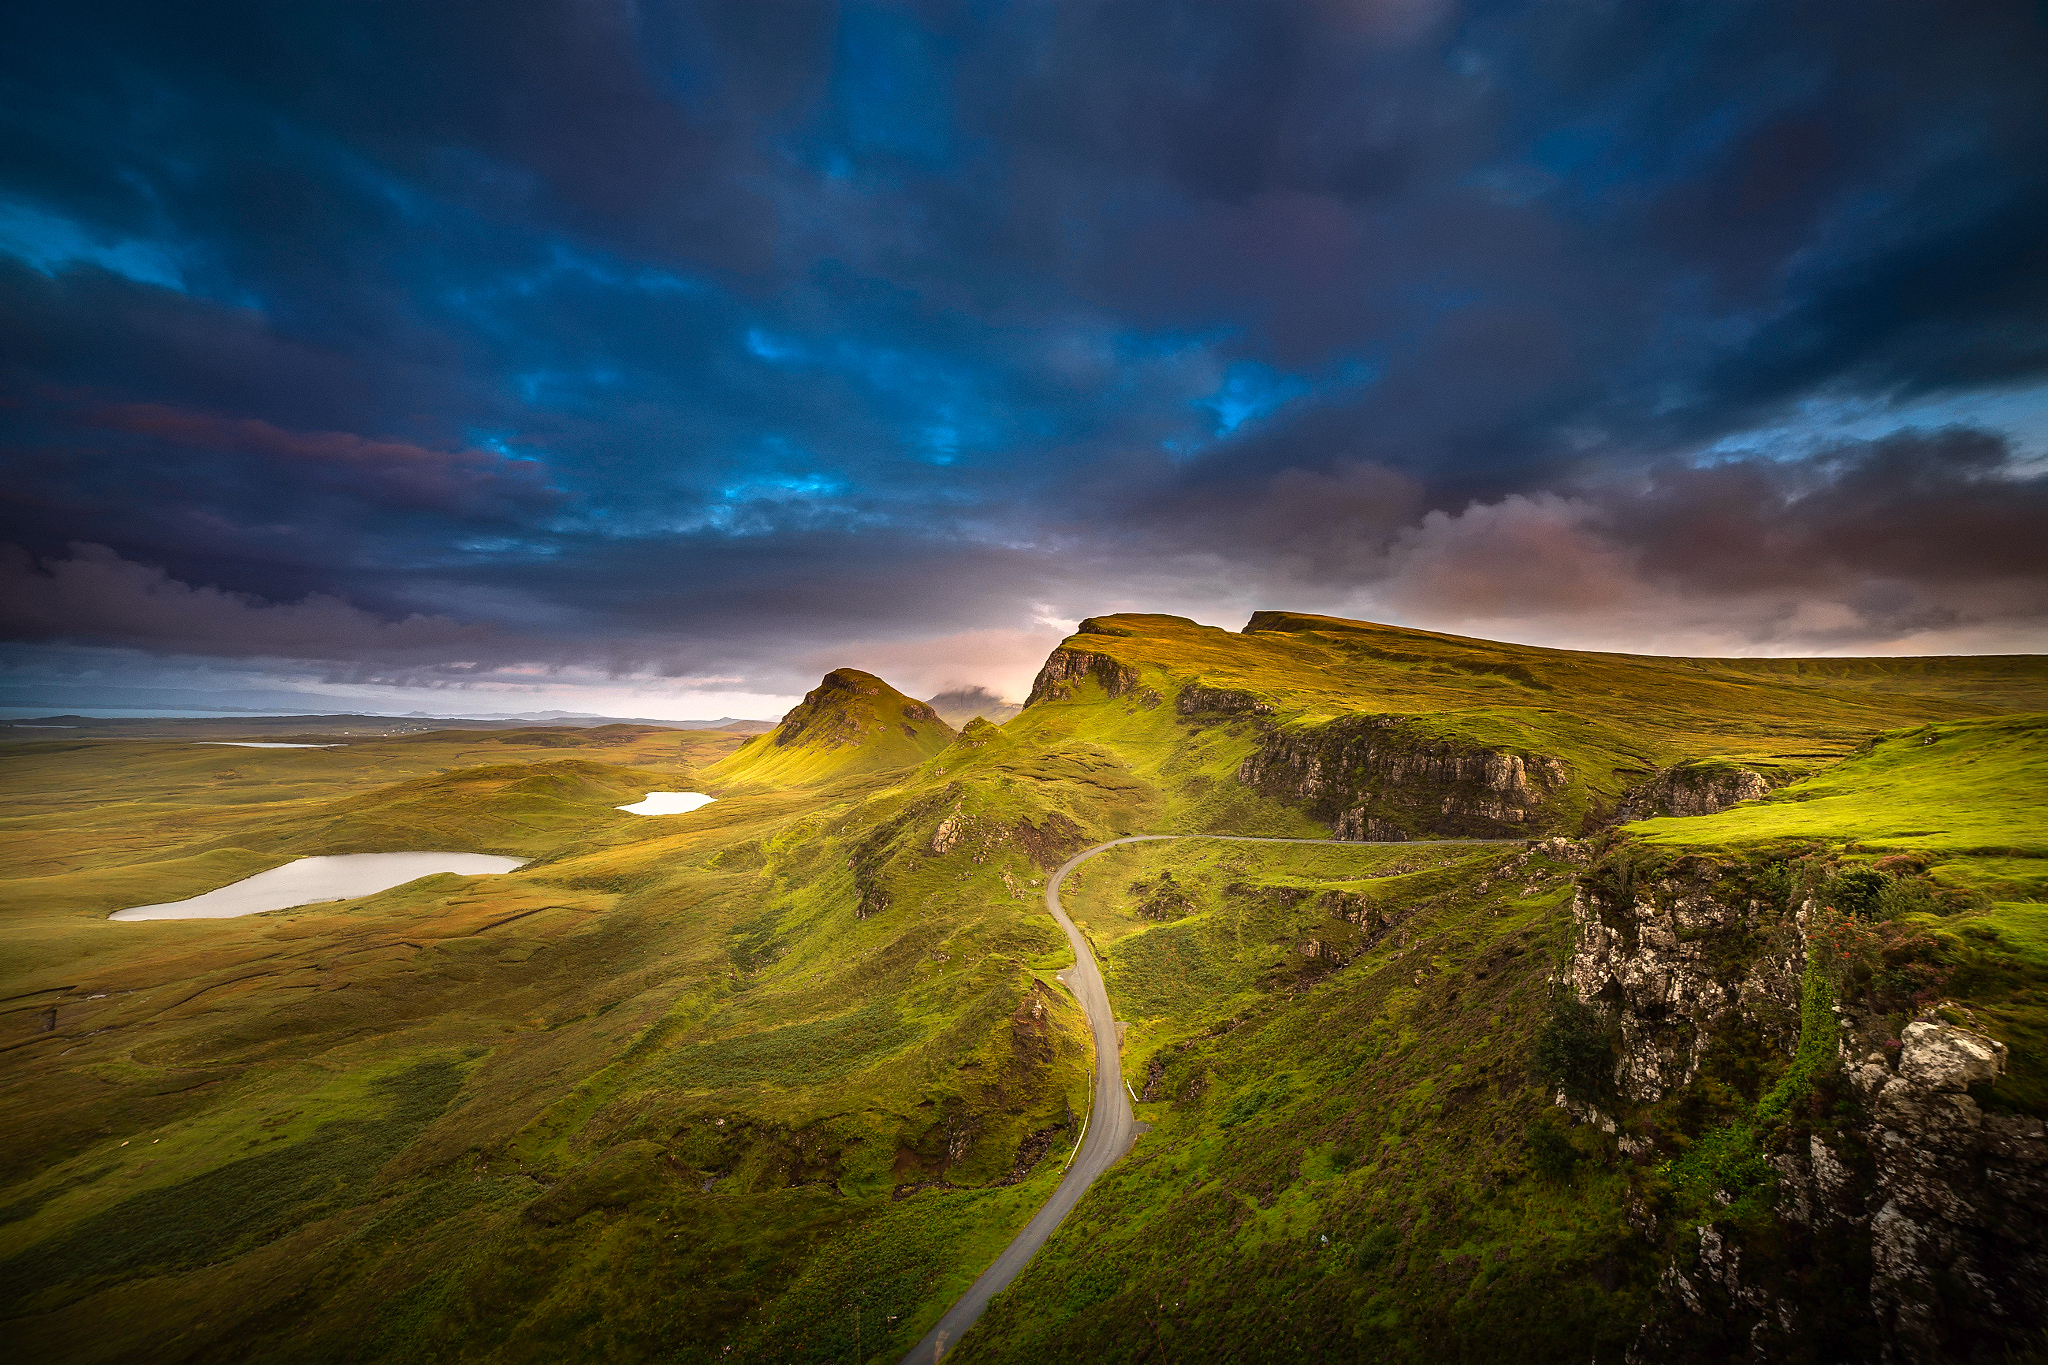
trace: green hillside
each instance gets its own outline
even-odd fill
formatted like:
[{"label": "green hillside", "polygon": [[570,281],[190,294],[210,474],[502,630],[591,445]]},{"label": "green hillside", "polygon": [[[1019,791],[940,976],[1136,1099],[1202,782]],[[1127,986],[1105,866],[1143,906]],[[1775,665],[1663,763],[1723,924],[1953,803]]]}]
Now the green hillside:
[{"label": "green hillside", "polygon": [[[10,793],[0,865],[0,1100],[0,1323],[22,1350],[67,1360],[834,1361],[898,1359],[1049,1195],[1085,1121],[1090,1063],[1084,1018],[1056,977],[1069,952],[1043,908],[1044,877],[1073,852],[1128,832],[1376,838],[1324,846],[1177,841],[1118,848],[1070,877],[1064,903],[1093,942],[1124,1034],[1120,1067],[1150,1128],[957,1350],[960,1359],[1370,1359],[1619,1358],[1656,1308],[1677,1231],[1718,1215],[1674,1202],[1667,1163],[1757,1106],[1791,1055],[1759,1033],[1719,1047],[1697,1085],[1620,1117],[1645,1155],[1555,1107],[1559,969],[1575,946],[1574,901],[1672,878],[1765,905],[1781,933],[1804,895],[1866,895],[1917,971],[2014,1050],[2011,1073],[1983,1103],[2048,1110],[2041,1023],[2043,659],[1684,661],[1535,649],[1324,618],[1262,613],[1240,634],[1155,615],[1095,618],[1052,655],[1021,714],[952,731],[928,708],[869,675],[836,670],[768,735],[550,730],[391,736],[336,749],[250,751],[104,738],[0,745]],[[429,847],[512,853],[534,861],[501,878],[434,877],[355,901],[223,921],[108,923],[111,908],[195,894],[301,854]],[[719,796],[690,815],[644,819],[612,809],[657,788]],[[1681,791],[1721,812],[1621,823]]]},{"label": "green hillside", "polygon": [[2031,714],[1912,727],[1876,735],[1864,749],[1833,767],[1757,802],[1713,815],[1682,820],[1653,819],[1628,826],[1629,832],[1649,842],[1688,846],[1755,845],[1777,840],[1818,838],[1851,841],[1872,849],[2048,857],[2048,715]]},{"label": "green hillside", "polygon": [[706,772],[707,781],[747,786],[798,786],[910,766],[946,747],[955,733],[928,704],[911,699],[871,674],[850,668],[832,671],[773,730],[747,740],[735,753]]},{"label": "green hillside", "polygon": [[[2041,657],[1874,660],[1754,660],[1680,659],[1540,649],[1291,613],[1261,612],[1239,634],[1162,615],[1123,615],[1090,619],[1053,654],[1016,726],[1108,741],[1134,757],[1177,747],[1218,776],[1258,756],[1270,775],[1252,785],[1331,824],[1348,803],[1362,826],[1348,837],[1585,832],[1613,816],[1626,793],[1671,766],[1710,758],[1754,770],[1776,785],[1844,757],[1875,732],[1908,725],[2048,707],[2048,662]],[[1417,765],[1464,765],[1467,775],[1438,780],[1410,810],[1374,798]],[[1521,768],[1521,790],[1483,791],[1474,773],[1497,757]],[[1344,791],[1343,764],[1369,750],[1374,769]],[[1311,793],[1289,775],[1319,763],[1322,792]],[[1143,717],[1164,705],[1171,723],[1146,725]],[[1069,725],[1052,718],[1069,710],[1086,718]],[[1435,809],[1447,797],[1464,815]]]}]

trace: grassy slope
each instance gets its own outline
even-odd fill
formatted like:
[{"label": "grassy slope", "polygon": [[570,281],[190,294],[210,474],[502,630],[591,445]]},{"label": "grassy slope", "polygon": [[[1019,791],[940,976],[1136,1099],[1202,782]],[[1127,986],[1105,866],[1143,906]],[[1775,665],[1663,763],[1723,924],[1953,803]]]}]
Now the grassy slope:
[{"label": "grassy slope", "polygon": [[[1547,1095],[1526,1076],[1526,1054],[1549,997],[1545,979],[1569,929],[1570,869],[1506,849],[1319,850],[1178,844],[1101,857],[1079,908],[1104,950],[1112,999],[1132,1002],[1146,1043],[1127,1048],[1126,1067],[1152,1127],[959,1349],[962,1361],[1189,1358],[1499,1360],[1510,1338],[1516,1359],[1583,1359],[1590,1351],[1619,1355],[1641,1307],[1646,1268],[1626,1261],[1625,1182],[1587,1166],[1569,1183],[1532,1174],[1524,1158],[1524,1134],[1547,1108]],[[1279,891],[1341,891],[1405,920],[1340,970],[1300,953],[1305,939],[1328,943],[1356,931],[1305,899],[1288,904]],[[1199,908],[1178,922],[1135,926],[1127,887],[1164,867],[1193,892]]]},{"label": "grassy slope", "polygon": [[950,745],[956,732],[926,704],[907,697],[876,676],[849,668],[833,671],[771,731],[751,739],[706,776],[722,787],[789,787],[827,782],[856,774],[892,771],[914,765]]},{"label": "grassy slope", "polygon": [[[1316,835],[1320,827],[1236,783],[1256,725],[1177,718],[1171,690],[1190,679],[1260,691],[1297,717],[1351,709],[1450,713],[1442,725],[1570,745],[1614,787],[1629,770],[1714,753],[1809,766],[1884,727],[2041,703],[2039,661],[1704,664],[1528,650],[1344,623],[1239,636],[1161,618],[1120,617],[1068,645],[1119,657],[1168,701],[1105,697],[1097,684],[918,752],[914,768],[701,766],[735,737],[666,733],[599,751],[578,731],[517,748],[495,734],[393,741],[394,750],[263,751],[19,746],[47,805],[16,817],[29,841],[0,890],[10,932],[43,945],[6,969],[6,1103],[0,1255],[71,1269],[21,1277],[35,1312],[11,1331],[72,1359],[118,1359],[157,1341],[165,1358],[754,1359],[888,1358],[912,1342],[1050,1188],[1087,1073],[1078,1013],[1049,980],[1066,952],[1037,904],[1043,869],[1074,848],[1127,831],[1190,830]],[[1506,1322],[1545,1343],[1614,1338],[1641,1288],[1618,1243],[1620,1187],[1583,1162],[1574,1188],[1528,1175],[1521,1136],[1544,1104],[1522,1069],[1568,900],[1556,869],[1535,863],[1499,883],[1495,855],[1175,845],[1097,859],[1075,885],[1129,1031],[1126,1076],[1180,1100],[1142,1106],[1156,1128],[964,1348],[993,1354],[1094,1341],[1113,1356],[1270,1323],[1276,1293],[1368,1354],[1479,1353]],[[505,879],[432,879],[349,905],[114,936],[105,908],[219,884],[230,867],[402,832],[416,819],[544,859]],[[1300,954],[1308,936],[1353,952],[1369,937],[1315,907],[1325,889],[1414,915],[1348,967]],[[1164,859],[1184,859],[1199,909],[1171,925],[1134,921],[1119,897]],[[609,811],[609,796],[650,772],[726,798],[694,815],[641,821]],[[151,1217],[172,1231],[111,1267],[91,1260]],[[252,1174],[265,1194],[248,1216],[229,1213]],[[1600,717],[1643,713],[1619,739]],[[110,786],[125,801],[78,818]]]},{"label": "grassy slope", "polygon": [[1642,821],[1628,829],[1648,842],[1698,847],[1763,844],[1774,840],[1824,838],[1854,840],[1874,848],[1947,854],[2017,854],[2048,859],[2048,715],[2034,714],[1915,727],[1876,735],[1867,749],[1832,768],[1771,795],[1714,816]]},{"label": "grassy slope", "polygon": [[[72,831],[6,890],[14,955],[0,991],[11,998],[0,1071],[12,1120],[0,1154],[13,1331],[70,1359],[121,1359],[160,1339],[166,1356],[318,1359],[369,1340],[371,1354],[476,1360],[614,1353],[723,1358],[727,1345],[780,1359],[841,1358],[852,1342],[887,1343],[925,1303],[953,1295],[1057,1181],[1058,1161],[1018,1159],[1051,1153],[1086,1085],[1079,1012],[1046,980],[1064,959],[1026,884],[1036,873],[1020,852],[998,866],[927,858],[892,870],[892,889],[934,911],[861,921],[850,893],[846,846],[915,803],[884,772],[786,793],[737,794],[690,816],[640,819],[610,809],[649,786],[702,785],[700,772],[619,767],[575,743],[439,774],[437,758],[504,756],[505,746],[463,735],[399,750],[374,777],[427,773],[369,790],[371,757],[356,751],[252,751],[268,784],[222,797],[193,772],[184,746],[27,746],[16,756],[53,811],[16,819]],[[168,872],[205,888],[285,854],[386,846],[426,830],[436,843],[548,855],[523,873],[481,881],[435,877],[362,901],[234,920],[115,926],[102,916]],[[114,780],[148,798],[107,813],[104,843],[72,794]],[[940,1188],[898,1203],[891,1190],[935,1182]],[[337,756],[355,793],[333,796]]]},{"label": "grassy slope", "polygon": [[[1563,1136],[1527,1070],[1531,1042],[1548,1004],[1547,974],[1569,938],[1564,870],[1537,860],[1505,880],[1484,870],[1502,855],[1467,855],[1443,868],[1363,884],[1417,909],[1401,934],[1335,972],[1299,953],[1309,937],[1347,952],[1358,931],[1285,891],[1348,888],[1328,860],[1427,856],[1171,843],[1105,855],[1073,878],[1076,915],[1095,941],[1127,1032],[1125,1074],[1142,1093],[1174,1098],[1139,1106],[1154,1128],[962,1347],[964,1361],[1072,1357],[1170,1360],[1237,1342],[1246,1358],[1498,1359],[1505,1339],[1522,1359],[1571,1359],[1626,1344],[1644,1307],[1658,1252],[1627,1229],[1630,1184],[1607,1141],[1588,1128]],[[1714,756],[1788,768],[1820,766],[1898,723],[2039,705],[2042,660],[1676,661],[1535,651],[1316,620],[1313,631],[1237,637],[1167,618],[1108,618],[1065,647],[1110,655],[1162,694],[1185,681],[1255,692],[1298,723],[1348,708],[1434,714],[1436,724],[1494,743],[1515,723],[1573,761],[1653,766]],[[1937,797],[1958,847],[2032,845],[2043,828],[2029,722],[1996,720],[1938,726],[1948,763]],[[2021,1050],[2044,1050],[2011,1003],[2042,983],[2011,949],[2040,926],[2038,906],[2004,905],[1965,934],[1977,973],[1960,978],[1986,1021]],[[1838,817],[1835,835],[1932,828],[1922,808],[1900,825],[1899,789],[1870,781],[1891,752],[1881,740],[1876,764],[1846,765],[1773,802]],[[1139,917],[1164,868],[1199,909],[1167,924]],[[1248,751],[1248,730],[1199,731],[1219,750]],[[1619,712],[1641,718],[1622,744],[1597,719]],[[1553,1160],[1535,1171],[1528,1142],[1548,1130]],[[1714,820],[1665,821],[1639,830],[1711,829]],[[1543,708],[1501,707],[1515,692],[1542,694]],[[1096,700],[1093,727],[1129,724]]]},{"label": "grassy slope", "polygon": [[1890,660],[1683,659],[1543,649],[1290,613],[1258,613],[1244,634],[1166,616],[1126,615],[1097,618],[1062,647],[1104,655],[1136,669],[1147,685],[1170,697],[1186,682],[1252,693],[1274,705],[1282,723],[1310,726],[1353,711],[1418,716],[1443,737],[1558,756],[1573,768],[1573,804],[1579,809],[1609,801],[1660,766],[1717,756],[1790,775],[1843,757],[1873,732],[1928,721],[2048,708],[2048,659],[2040,656]]}]

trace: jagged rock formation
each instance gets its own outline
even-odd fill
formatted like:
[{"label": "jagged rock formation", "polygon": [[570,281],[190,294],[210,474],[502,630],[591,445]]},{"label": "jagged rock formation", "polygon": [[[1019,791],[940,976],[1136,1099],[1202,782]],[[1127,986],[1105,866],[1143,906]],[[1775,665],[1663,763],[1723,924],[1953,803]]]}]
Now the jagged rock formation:
[{"label": "jagged rock formation", "polygon": [[[1972,1358],[1980,1345],[2035,1336],[2048,1321],[2048,1144],[2039,1120],[2020,1115],[1985,1113],[1967,1091],[1971,1085],[1995,1080],[2005,1070],[2005,1046],[1952,1025],[1916,1020],[1903,1030],[1897,1065],[1888,1066],[1883,1047],[1872,1048],[1849,1072],[1872,1114],[1867,1140],[1877,1165],[1877,1192],[1870,1221],[1873,1311],[1902,1358],[1914,1362]],[[1828,1173],[1816,1170],[1816,1185],[1825,1184]]]},{"label": "jagged rock formation", "polygon": [[[1966,1028],[1928,1016],[1912,1020],[1891,1040],[1885,1019],[1833,1006],[1835,1055],[1820,1057],[1815,1086],[1842,1098],[1789,1126],[1781,1149],[1763,1153],[1775,1178],[1767,1193],[1774,1230],[1708,1218],[1673,1231],[1647,1212],[1639,1230],[1675,1237],[1660,1284],[1665,1300],[1629,1357],[1641,1361],[1805,1358],[1901,1362],[1905,1365],[1984,1359],[2036,1344],[2048,1314],[2048,1138],[2034,1117],[1985,1111],[1968,1090],[2003,1074],[2006,1049]],[[1646,1127],[1651,1104],[1685,1094],[1711,1054],[1790,1057],[1799,1048],[1813,903],[1792,910],[1693,874],[1617,886],[1612,874],[1585,878],[1574,906],[1575,947],[1563,980],[1580,1000],[1599,1006],[1619,1036],[1607,1109],[1560,1094],[1558,1102],[1578,1119],[1616,1132],[1623,1151],[1651,1157],[1657,1136]]]},{"label": "jagged rock formation", "polygon": [[1733,904],[1704,887],[1668,882],[1626,890],[1619,899],[1582,885],[1574,901],[1575,950],[1566,977],[1579,999],[1604,1006],[1618,1023],[1620,1042],[1614,1077],[1617,1094],[1630,1103],[1651,1103],[1694,1078],[1717,1031],[1738,1022],[1758,1029],[1778,1049],[1788,1053],[1797,1043],[1797,1001],[1805,958],[1802,940],[1783,923],[1783,916],[1754,898]]},{"label": "jagged rock formation", "polygon": [[1433,734],[1413,717],[1359,714],[1315,726],[1273,730],[1262,737],[1259,748],[1240,765],[1239,779],[1265,796],[1301,803],[1315,818],[1328,822],[1339,839],[1398,840],[1413,837],[1504,837],[1545,832],[1559,821],[1570,772],[1559,759],[1489,747]]},{"label": "jagged rock formation", "polygon": [[1025,705],[1026,709],[1044,703],[1072,698],[1082,681],[1092,677],[1099,683],[1107,696],[1114,698],[1136,690],[1140,684],[1136,670],[1103,654],[1061,648],[1052,652],[1036,677]]}]

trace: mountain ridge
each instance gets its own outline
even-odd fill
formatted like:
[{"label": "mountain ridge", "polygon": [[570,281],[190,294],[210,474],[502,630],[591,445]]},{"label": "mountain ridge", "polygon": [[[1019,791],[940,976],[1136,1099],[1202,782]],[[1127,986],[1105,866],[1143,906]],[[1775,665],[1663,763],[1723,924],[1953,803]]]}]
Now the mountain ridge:
[{"label": "mountain ridge", "polygon": [[[977,716],[959,732],[874,675],[836,669],[766,737],[624,728],[428,732],[322,749],[233,751],[90,735],[4,746],[16,814],[0,909],[11,932],[0,1075],[24,1101],[0,1146],[9,1264],[22,1275],[8,1323],[33,1350],[112,1365],[171,1337],[224,1362],[330,1355],[823,1361],[894,1356],[921,1336],[1051,1194],[1086,1122],[1091,1068],[1125,1084],[1148,1134],[1103,1176],[957,1351],[967,1361],[1264,1354],[1422,1361],[1622,1357],[1655,1326],[1672,1360],[1711,1360],[1717,1326],[1672,1297],[1709,1247],[1742,1247],[1741,1294],[1777,1292],[1807,1340],[1876,1341],[1870,1280],[1813,1191],[1836,1157],[1863,1182],[1826,1206],[1860,1218],[1897,1192],[1930,1236],[1963,1237],[1937,1214],[1988,1148],[2048,1114],[2046,878],[2022,785],[2039,769],[2040,725],[2041,660],[1760,667],[1543,651],[1313,617],[1245,634],[1135,613],[1094,618],[1049,654],[1031,704],[999,727]],[[1917,1196],[1884,1164],[1879,1134],[1804,1039],[1806,944],[1839,920],[1862,973],[1823,981],[1871,1052],[1912,1025],[1980,1032],[2011,1055],[1978,1098],[1986,1120]],[[430,879],[355,902],[109,934],[108,909],[205,891],[276,860],[415,840],[496,846],[533,860],[503,877]],[[1259,835],[1307,843],[1156,841],[1117,847],[1075,869],[1061,893],[1099,964],[1118,1023],[1118,1055],[1092,1059],[1044,897],[1046,876],[1079,850],[1136,833]],[[612,808],[641,789],[697,787],[721,799],[687,815],[644,819]],[[1784,1222],[1755,1173],[1783,1157],[1815,1220]],[[1458,821],[1524,836],[1499,845],[1422,842]],[[1899,797],[1981,813],[1937,825]],[[1585,997],[1559,994],[1561,962],[1579,962]],[[1892,1114],[1912,1152],[1935,1136]]]}]

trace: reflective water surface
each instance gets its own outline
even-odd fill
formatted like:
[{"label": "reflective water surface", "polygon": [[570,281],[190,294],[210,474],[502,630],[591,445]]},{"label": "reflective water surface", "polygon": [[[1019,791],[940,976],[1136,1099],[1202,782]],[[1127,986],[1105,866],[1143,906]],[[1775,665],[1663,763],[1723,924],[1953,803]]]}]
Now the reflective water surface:
[{"label": "reflective water surface", "polygon": [[664,815],[688,813],[714,802],[716,798],[701,793],[681,792],[650,792],[641,802],[616,807],[620,810],[641,815]]},{"label": "reflective water surface", "polygon": [[187,900],[122,909],[109,918],[126,921],[232,917],[368,895],[432,874],[484,875],[510,871],[522,865],[521,859],[491,855],[453,852],[399,852],[306,857]]},{"label": "reflective water surface", "polygon": [[339,743],[316,744],[312,743],[238,741],[197,741],[195,745],[222,747],[245,747],[261,749],[289,749],[339,747],[347,747]]}]

